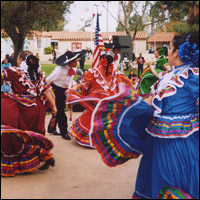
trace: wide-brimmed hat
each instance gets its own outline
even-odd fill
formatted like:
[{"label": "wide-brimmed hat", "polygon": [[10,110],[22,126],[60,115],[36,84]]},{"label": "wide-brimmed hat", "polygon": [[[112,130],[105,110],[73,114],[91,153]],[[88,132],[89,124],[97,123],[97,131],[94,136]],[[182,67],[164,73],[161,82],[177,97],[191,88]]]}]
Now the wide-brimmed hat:
[{"label": "wide-brimmed hat", "polygon": [[62,55],[57,58],[55,62],[57,65],[62,66],[66,65],[75,60],[84,53],[86,53],[86,52],[85,50],[81,50],[83,51],[75,52],[67,51]]},{"label": "wide-brimmed hat", "polygon": [[129,48],[130,46],[119,45],[121,44],[117,41],[112,42],[114,43],[104,43],[105,48],[119,49],[124,48]]}]

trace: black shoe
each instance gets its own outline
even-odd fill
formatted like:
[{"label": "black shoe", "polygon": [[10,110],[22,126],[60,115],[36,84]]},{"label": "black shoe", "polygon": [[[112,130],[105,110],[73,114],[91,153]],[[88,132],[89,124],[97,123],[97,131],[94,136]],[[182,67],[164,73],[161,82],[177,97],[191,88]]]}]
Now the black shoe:
[{"label": "black shoe", "polygon": [[44,170],[48,169],[51,164],[52,167],[55,166],[55,159],[53,158],[51,158],[45,162],[45,164],[40,167],[39,170]]},{"label": "black shoe", "polygon": [[67,134],[66,135],[62,135],[62,138],[67,140],[71,140],[70,136]]},{"label": "black shoe", "polygon": [[62,135],[60,133],[55,130],[50,130],[52,129],[48,128],[48,133],[52,133],[54,135]]},{"label": "black shoe", "polygon": [[61,135],[59,132],[55,131],[54,130],[53,135]]},{"label": "black shoe", "polygon": [[54,129],[53,129],[48,126],[48,130],[47,128],[48,133],[52,133],[56,131],[55,127]]}]

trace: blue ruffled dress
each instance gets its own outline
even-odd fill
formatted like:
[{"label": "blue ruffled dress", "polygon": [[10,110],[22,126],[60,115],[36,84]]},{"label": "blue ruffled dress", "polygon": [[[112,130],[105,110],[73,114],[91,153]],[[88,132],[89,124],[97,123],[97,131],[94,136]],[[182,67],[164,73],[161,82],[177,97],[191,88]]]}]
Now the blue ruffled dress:
[{"label": "blue ruffled dress", "polygon": [[187,65],[177,66],[174,70],[168,73],[163,72],[161,79],[152,86],[152,93],[154,94],[153,103],[154,110],[145,102],[139,97],[135,93],[132,89],[126,87],[118,94],[103,100],[98,103],[93,114],[92,119],[93,126],[90,132],[90,136],[98,151],[101,155],[104,162],[110,166],[115,166],[123,163],[142,154],[142,157],[138,172],[133,198],[148,199],[152,199],[159,198],[158,193],[162,192],[162,196],[167,195],[165,188],[171,188],[171,196],[181,198],[182,195],[199,199],[199,104],[199,69],[193,65]]}]

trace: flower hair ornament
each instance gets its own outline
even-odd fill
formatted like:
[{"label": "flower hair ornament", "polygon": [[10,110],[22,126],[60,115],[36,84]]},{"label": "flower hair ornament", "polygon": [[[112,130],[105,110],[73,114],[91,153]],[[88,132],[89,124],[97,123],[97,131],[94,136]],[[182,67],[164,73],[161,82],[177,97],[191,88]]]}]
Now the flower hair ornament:
[{"label": "flower hair ornament", "polygon": [[105,68],[106,67],[108,63],[106,58],[101,58],[99,64],[103,67]]},{"label": "flower hair ornament", "polygon": [[111,74],[112,74],[113,66],[113,64],[112,63],[108,63],[107,59],[105,58],[101,58],[100,63],[99,61],[100,66],[102,66],[105,71],[106,75]]},{"label": "flower hair ornament", "polygon": [[199,58],[199,50],[197,50],[197,45],[195,42],[192,46],[189,42],[189,37],[192,35],[190,34],[187,38],[185,43],[184,43],[179,46],[178,55],[179,57],[180,55],[180,59],[184,64],[197,63]]}]

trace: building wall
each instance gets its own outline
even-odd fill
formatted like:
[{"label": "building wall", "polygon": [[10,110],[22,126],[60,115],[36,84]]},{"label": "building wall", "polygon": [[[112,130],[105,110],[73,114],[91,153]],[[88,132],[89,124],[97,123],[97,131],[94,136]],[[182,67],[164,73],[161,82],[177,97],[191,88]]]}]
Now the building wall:
[{"label": "building wall", "polygon": [[146,40],[135,40],[134,43],[134,52],[137,58],[137,55],[138,57],[141,52],[143,54],[146,53]]},{"label": "building wall", "polygon": [[158,47],[160,47],[165,46],[169,48],[169,44],[171,43],[167,42],[163,42],[162,43],[160,42],[159,42],[155,43],[157,42],[153,43],[151,43],[153,42],[149,43],[149,48],[153,47],[151,48],[154,50]]},{"label": "building wall", "polygon": [[[51,38],[43,37],[39,37],[32,40],[28,40],[26,37],[24,48],[24,50],[28,50],[27,49],[33,52],[34,54],[39,53],[40,59],[42,62],[48,61],[52,59],[52,54],[46,55],[44,53],[44,48],[47,47],[51,46],[51,42],[52,42]],[[74,43],[75,44],[80,43],[81,45],[81,49],[79,50],[90,48],[93,50],[94,50],[94,41],[66,41],[58,40],[58,46],[56,50],[57,52],[57,56],[59,56],[63,54],[64,52],[68,50],[73,51],[72,47]],[[6,57],[4,56],[7,54],[11,55],[12,52],[13,54],[13,46],[12,42],[10,38],[1,38],[1,60]],[[136,56],[139,56],[139,53],[143,53],[142,54],[146,53],[146,40],[135,40],[134,43],[135,43],[134,52]],[[106,40],[103,42],[107,43],[110,42]]]}]

